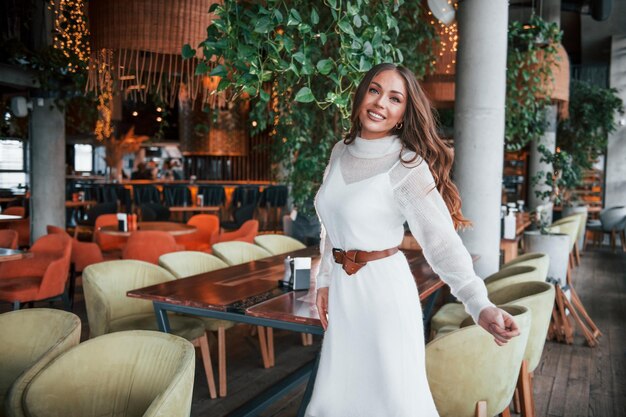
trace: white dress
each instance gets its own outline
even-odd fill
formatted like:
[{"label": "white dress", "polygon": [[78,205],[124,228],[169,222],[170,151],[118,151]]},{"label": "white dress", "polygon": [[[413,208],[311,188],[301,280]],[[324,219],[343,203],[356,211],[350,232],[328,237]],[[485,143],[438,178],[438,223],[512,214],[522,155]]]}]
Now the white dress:
[{"label": "white dress", "polygon": [[[482,308],[490,305],[483,282],[473,271],[471,258],[454,229],[450,215],[439,193],[434,187],[434,181],[426,163],[419,159],[408,167],[400,162],[401,143],[395,136],[376,140],[357,139],[350,146],[339,142],[334,147],[324,180],[316,199],[316,208],[323,225],[322,240],[322,259],[317,279],[317,288],[329,287],[329,325],[324,337],[318,371],[312,397],[305,415],[311,417],[438,417],[426,378],[422,314],[418,292],[405,256],[400,252],[386,258],[369,263],[354,275],[349,276],[332,260],[331,249],[383,250],[400,245],[404,234],[403,224],[408,221],[411,231],[423,248],[425,257],[434,270],[451,288],[452,293],[464,303],[469,314],[476,318]],[[413,155],[407,154],[402,159],[408,159]]]}]

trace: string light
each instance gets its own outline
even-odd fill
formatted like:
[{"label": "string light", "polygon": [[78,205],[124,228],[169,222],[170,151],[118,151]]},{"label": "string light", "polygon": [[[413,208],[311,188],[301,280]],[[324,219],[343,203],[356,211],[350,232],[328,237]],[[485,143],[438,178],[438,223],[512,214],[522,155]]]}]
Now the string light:
[{"label": "string light", "polygon": [[62,52],[68,61],[67,68],[69,72],[74,73],[87,66],[90,53],[90,47],[88,38],[89,34],[85,9],[85,0],[51,0],[49,8],[54,14],[53,47]]},{"label": "string light", "polygon": [[[449,26],[447,26],[439,20],[430,20],[431,24],[436,27],[440,37],[440,42],[438,46],[438,56],[443,57],[449,54],[453,57],[450,62],[445,63],[445,68],[441,68],[445,74],[450,74],[455,72],[453,67],[456,62],[455,58],[458,47],[458,27],[456,21]],[[458,3],[448,0],[448,3],[456,9],[458,8]],[[428,10],[428,15],[432,17],[432,12]],[[432,64],[435,65],[437,61],[433,59]]]},{"label": "string light", "polygon": [[98,105],[97,107],[99,115],[97,122],[96,120],[95,134],[97,141],[103,141],[109,139],[112,135],[112,127],[111,123],[112,115],[113,81],[110,72],[107,67],[103,64],[99,71],[103,72],[103,87],[98,97]]}]

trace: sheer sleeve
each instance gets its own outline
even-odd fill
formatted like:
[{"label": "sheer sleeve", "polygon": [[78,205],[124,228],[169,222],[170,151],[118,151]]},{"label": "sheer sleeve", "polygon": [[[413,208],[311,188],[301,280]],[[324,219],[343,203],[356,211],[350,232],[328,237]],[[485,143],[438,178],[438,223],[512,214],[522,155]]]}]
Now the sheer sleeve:
[{"label": "sheer sleeve", "polygon": [[[332,265],[332,244],[327,234],[320,217],[321,230],[320,243],[320,250],[321,258],[319,268],[316,277],[316,289],[328,287],[330,286],[330,273]],[[333,148],[329,162],[326,167],[323,176],[323,181],[325,181],[331,167],[339,152],[338,149],[344,144],[341,140]]]},{"label": "sheer sleeve", "polygon": [[[471,315],[476,323],[481,310],[488,306],[493,306],[487,296],[487,292],[483,281],[475,274],[471,257],[454,228],[451,216],[443,199],[435,186],[434,180],[426,162],[422,161],[417,166],[410,168],[399,165],[395,171],[403,170],[400,180],[396,174],[397,183],[393,186],[394,198],[409,225],[411,232],[423,249],[424,256],[432,268],[451,289],[452,294],[464,304],[467,313]],[[392,185],[394,179],[392,174]]]}]

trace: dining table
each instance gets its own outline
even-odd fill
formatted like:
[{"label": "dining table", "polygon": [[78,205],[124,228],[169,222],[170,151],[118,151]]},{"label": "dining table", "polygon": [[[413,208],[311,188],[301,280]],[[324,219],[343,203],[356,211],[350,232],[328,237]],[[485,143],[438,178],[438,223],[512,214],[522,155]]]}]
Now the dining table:
[{"label": "dining table", "polygon": [[0,214],[0,223],[8,223],[13,222],[13,221],[22,219],[22,217],[20,216],[14,215],[10,215]]},{"label": "dining table", "polygon": [[122,231],[116,226],[104,226],[99,229],[101,233],[114,236],[122,236],[129,237],[134,231],[161,231],[166,232],[174,236],[184,235],[194,233],[197,229],[195,226],[182,223],[162,221],[156,221],[152,222],[137,222],[137,230],[132,230]]},{"label": "dining table", "polygon": [[[324,333],[315,305],[315,276],[320,263],[319,250],[315,246],[205,273],[126,292],[128,297],[152,301],[159,329],[165,332],[170,332],[168,313],[180,313],[317,335]],[[255,416],[300,384],[308,380],[307,386],[298,415],[303,415],[311,395],[319,359],[319,353],[316,358],[233,411],[229,416]],[[444,285],[443,281],[433,272],[420,250],[403,250],[412,272],[423,304],[425,321],[430,316],[437,293]],[[294,291],[280,284],[285,272],[285,256],[312,258],[309,290]]]},{"label": "dining table", "polygon": [[27,258],[33,257],[33,254],[29,252],[20,250],[5,248],[0,248],[0,262],[4,262],[17,260]]}]

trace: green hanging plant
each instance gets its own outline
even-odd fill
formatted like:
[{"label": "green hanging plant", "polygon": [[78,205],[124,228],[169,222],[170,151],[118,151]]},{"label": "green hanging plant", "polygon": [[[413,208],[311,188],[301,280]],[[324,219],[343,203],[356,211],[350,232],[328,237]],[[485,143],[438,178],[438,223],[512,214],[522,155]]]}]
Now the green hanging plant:
[{"label": "green hanging plant", "polygon": [[562,34],[557,24],[547,22],[534,14],[526,24],[516,21],[510,23],[508,32],[506,110],[505,143],[508,151],[518,151],[531,142],[541,137],[545,131],[545,107],[551,103],[548,90],[552,77],[551,67],[555,64],[557,55],[557,46],[560,42]]},{"label": "green hanging plant", "polygon": [[423,75],[432,60],[431,44],[436,35],[432,27],[421,18],[425,13],[419,4],[400,0],[356,1],[328,0],[313,3],[307,0],[269,0],[263,3],[226,0],[221,4],[213,4],[210,10],[216,17],[207,29],[207,38],[196,50],[189,45],[184,46],[182,52],[186,59],[200,54],[202,59],[195,73],[221,77],[216,94],[224,94],[231,100],[242,98],[251,99],[251,133],[268,130],[273,140],[272,155],[276,164],[286,175],[285,181],[291,185],[294,202],[301,210],[307,208],[320,183],[330,150],[348,128],[352,94],[365,72],[378,63],[387,62],[402,63],[410,68],[419,76]]}]

